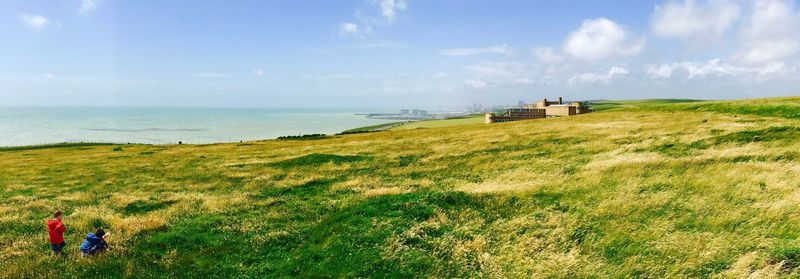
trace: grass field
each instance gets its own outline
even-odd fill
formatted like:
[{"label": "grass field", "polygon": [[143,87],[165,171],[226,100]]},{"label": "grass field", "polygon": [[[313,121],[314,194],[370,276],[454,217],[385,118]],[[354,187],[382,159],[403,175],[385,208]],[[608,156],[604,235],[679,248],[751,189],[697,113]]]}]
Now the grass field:
[{"label": "grass field", "polygon": [[380,131],[386,130],[399,126],[404,125],[408,122],[405,121],[401,121],[403,122],[394,122],[382,124],[368,126],[356,128],[348,130],[341,132],[341,134],[349,134],[360,133]]},{"label": "grass field", "polygon": [[644,99],[640,100],[606,100],[596,101],[590,102],[595,111],[601,111],[614,110],[627,109],[641,107],[652,107],[660,105],[668,105],[686,103],[692,103],[701,102],[701,100],[685,99]]},{"label": "grass field", "polygon": [[432,120],[412,122],[408,124],[402,125],[391,129],[393,130],[409,130],[418,129],[437,128],[470,125],[480,124],[484,123],[484,116],[471,115],[463,117],[450,119],[436,120]]},{"label": "grass field", "polygon": [[[800,123],[800,97],[749,101],[670,103],[661,101],[609,104],[600,112],[573,117],[490,124],[443,125],[321,138],[313,140],[282,140],[206,145],[87,145],[5,150],[0,154],[0,278],[62,277],[210,278],[227,277],[273,278],[278,277],[475,277],[497,278],[592,277],[687,278],[800,277]],[[67,226],[67,258],[50,257],[45,221],[54,209],[63,209]],[[81,258],[76,246],[94,225],[112,230],[111,250],[99,257]]]}]

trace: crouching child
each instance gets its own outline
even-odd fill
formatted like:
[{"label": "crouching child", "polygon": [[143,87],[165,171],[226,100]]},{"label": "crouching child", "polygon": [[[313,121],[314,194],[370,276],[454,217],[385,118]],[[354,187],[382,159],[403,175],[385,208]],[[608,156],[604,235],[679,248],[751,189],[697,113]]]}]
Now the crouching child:
[{"label": "crouching child", "polygon": [[86,256],[96,254],[105,251],[107,248],[107,244],[105,238],[111,234],[105,232],[102,228],[98,228],[94,233],[89,232],[80,247],[81,252]]}]

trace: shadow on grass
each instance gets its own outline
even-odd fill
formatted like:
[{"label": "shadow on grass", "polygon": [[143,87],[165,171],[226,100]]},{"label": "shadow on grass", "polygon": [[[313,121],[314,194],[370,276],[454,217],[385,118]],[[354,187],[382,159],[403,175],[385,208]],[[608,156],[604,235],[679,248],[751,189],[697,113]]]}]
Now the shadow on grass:
[{"label": "shadow on grass", "polygon": [[776,127],[772,127],[758,130],[748,130],[736,132],[712,138],[711,142],[715,144],[731,143],[744,144],[754,142],[792,141],[796,140],[800,138],[800,127],[786,126],[780,126]]},{"label": "shadow on grass", "polygon": [[369,157],[361,155],[346,155],[324,154],[316,154],[316,153],[285,160],[268,164],[269,166],[281,168],[306,167],[311,166],[316,166],[328,163],[340,164],[364,161],[369,159]]},{"label": "shadow on grass", "polygon": [[[794,141],[800,138],[800,127],[788,126],[779,126],[756,130],[747,130],[730,133],[688,143],[672,142],[636,150],[638,152],[649,151],[656,152],[671,157],[683,157],[695,155],[701,150],[705,150],[713,146],[732,143],[733,144],[739,144]],[[734,159],[734,162],[751,161],[767,161],[771,160],[784,161],[790,161],[796,159],[796,154],[789,153],[784,155],[772,158],[752,156],[740,156]]]},{"label": "shadow on grass", "polygon": [[123,213],[126,215],[133,215],[142,214],[161,209],[166,208],[177,202],[174,201],[168,201],[146,200],[138,200],[126,205],[123,209]]}]

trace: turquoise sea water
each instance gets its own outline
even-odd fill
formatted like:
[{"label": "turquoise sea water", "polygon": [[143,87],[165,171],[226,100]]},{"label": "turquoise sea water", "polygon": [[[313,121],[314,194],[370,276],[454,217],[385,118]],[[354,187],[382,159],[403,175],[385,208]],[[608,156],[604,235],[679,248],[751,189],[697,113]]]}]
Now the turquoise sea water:
[{"label": "turquoise sea water", "polygon": [[0,146],[12,146],[67,142],[97,142],[162,144],[182,142],[187,143],[208,143],[242,141],[275,138],[279,136],[320,133],[332,134],[353,128],[390,122],[386,120],[369,119],[355,114],[368,111],[337,109],[284,109],[230,108],[151,108],[87,107],[0,107]]}]

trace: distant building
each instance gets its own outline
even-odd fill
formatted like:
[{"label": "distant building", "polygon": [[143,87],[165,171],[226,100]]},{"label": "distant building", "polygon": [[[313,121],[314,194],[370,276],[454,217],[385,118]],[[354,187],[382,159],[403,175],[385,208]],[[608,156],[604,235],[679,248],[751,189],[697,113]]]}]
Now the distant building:
[{"label": "distant building", "polygon": [[475,103],[468,109],[473,112],[478,112],[483,111],[483,109],[482,104]]},{"label": "distant building", "polygon": [[401,110],[401,114],[404,115],[409,115],[410,110],[406,109],[402,109],[404,110]]},{"label": "distant building", "polygon": [[411,114],[417,116],[427,116],[428,114],[428,112],[424,110],[415,109],[411,111]]},{"label": "distant building", "polygon": [[521,101],[518,101],[518,107],[521,108],[525,108],[526,104],[523,100],[519,100]]},{"label": "distant building", "polygon": [[592,110],[582,102],[576,102],[564,103],[562,98],[558,97],[557,101],[550,101],[544,99],[533,104],[528,104],[520,103],[520,108],[507,109],[505,112],[500,115],[496,115],[495,113],[489,113],[485,114],[485,123],[504,122],[552,117],[568,116],[586,113],[590,112]]}]

